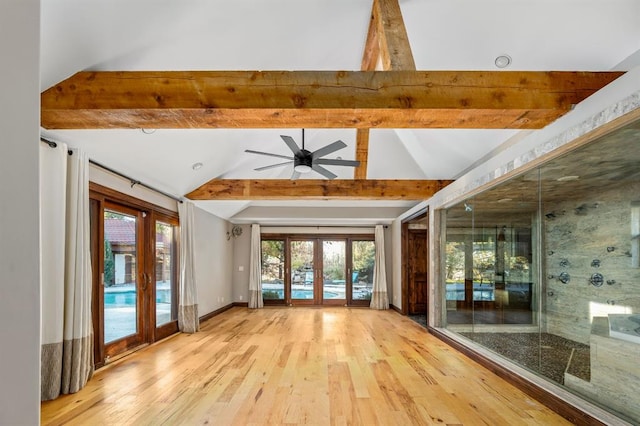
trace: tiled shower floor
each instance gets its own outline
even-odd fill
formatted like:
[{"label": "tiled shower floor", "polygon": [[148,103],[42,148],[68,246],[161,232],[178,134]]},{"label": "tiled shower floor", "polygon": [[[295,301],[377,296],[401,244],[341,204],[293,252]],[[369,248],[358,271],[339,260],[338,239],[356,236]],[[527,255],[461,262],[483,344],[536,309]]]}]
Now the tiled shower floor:
[{"label": "tiled shower floor", "polygon": [[565,371],[586,381],[590,381],[590,346],[555,335],[546,333],[474,333],[464,332],[460,334],[508,358],[525,367],[558,383],[563,384]]},{"label": "tiled shower floor", "polygon": [[[488,332],[476,333],[464,332],[460,334],[495,352],[500,354],[529,369],[558,383],[564,384],[564,371],[586,381],[590,381],[590,349],[588,345],[573,341],[559,336],[546,333],[492,333]],[[411,319],[426,328],[426,315],[409,315]]]}]

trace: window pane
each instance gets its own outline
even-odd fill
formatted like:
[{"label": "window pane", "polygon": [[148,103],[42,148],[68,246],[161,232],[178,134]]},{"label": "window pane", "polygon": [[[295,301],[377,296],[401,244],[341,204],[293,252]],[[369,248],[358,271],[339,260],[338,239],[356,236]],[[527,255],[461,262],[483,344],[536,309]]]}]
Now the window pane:
[{"label": "window pane", "polygon": [[323,241],[323,299],[346,299],[346,287],[345,283],[346,267],[346,241]]},{"label": "window pane", "polygon": [[373,285],[373,273],[375,261],[375,245],[374,241],[352,241],[352,300],[371,300],[372,289]]},{"label": "window pane", "polygon": [[263,299],[268,300],[284,300],[284,275],[285,271],[284,262],[284,241],[280,240],[263,240],[261,243],[261,278]]},{"label": "window pane", "polygon": [[457,241],[449,234],[447,234],[446,251],[446,300],[456,300],[465,301],[465,241]]},{"label": "window pane", "polygon": [[156,222],[155,272],[156,280],[156,326],[162,325],[177,319],[176,316],[176,309],[173,309],[173,304],[175,288],[174,277],[175,265],[174,228],[172,225],[161,222]]},{"label": "window pane", "polygon": [[136,267],[137,261],[136,218],[133,216],[105,210],[104,217],[104,330],[104,339],[105,343],[136,333],[137,329],[137,295],[136,280],[137,274]]},{"label": "window pane", "polygon": [[314,299],[314,241],[291,241],[291,299]]}]

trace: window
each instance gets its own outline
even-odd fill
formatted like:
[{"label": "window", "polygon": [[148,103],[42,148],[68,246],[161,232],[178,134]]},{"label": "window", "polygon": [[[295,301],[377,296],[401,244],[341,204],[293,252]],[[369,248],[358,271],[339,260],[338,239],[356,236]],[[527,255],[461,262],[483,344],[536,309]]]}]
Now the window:
[{"label": "window", "polygon": [[373,272],[375,260],[375,244],[372,236],[340,235],[325,236],[311,235],[262,235],[262,268],[262,293],[265,304],[319,305],[366,305],[370,303],[373,285]]}]

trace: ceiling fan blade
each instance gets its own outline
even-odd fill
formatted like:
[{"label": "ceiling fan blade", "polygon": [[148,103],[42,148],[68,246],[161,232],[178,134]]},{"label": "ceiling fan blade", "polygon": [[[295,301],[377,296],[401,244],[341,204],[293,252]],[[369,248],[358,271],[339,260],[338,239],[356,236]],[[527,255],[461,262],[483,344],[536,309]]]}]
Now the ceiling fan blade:
[{"label": "ceiling fan blade", "polygon": [[324,176],[328,179],[331,180],[337,177],[335,174],[323,167],[319,165],[314,163],[313,165],[312,163],[312,169],[318,173]]},{"label": "ceiling fan blade", "polygon": [[339,140],[338,140],[313,152],[313,156],[314,158],[318,158],[336,151],[346,147],[347,146],[343,141]]},{"label": "ceiling fan blade", "polygon": [[300,149],[292,137],[285,135],[281,135],[281,137],[293,153],[296,154]]},{"label": "ceiling fan blade", "polygon": [[270,156],[274,157],[287,159],[289,160],[293,160],[293,157],[286,156],[282,155],[264,152],[251,150],[245,150],[245,152],[255,154]]},{"label": "ceiling fan blade", "polygon": [[280,167],[291,164],[294,162],[292,161],[287,161],[287,162],[275,164],[270,165],[256,168],[253,170],[258,171],[266,170],[268,169]]},{"label": "ceiling fan blade", "polygon": [[297,180],[300,176],[301,173],[294,170],[291,177],[291,180]]},{"label": "ceiling fan blade", "polygon": [[328,165],[346,166],[357,167],[361,164],[359,163],[361,162],[352,160],[332,159],[318,158],[319,159],[314,159],[313,162],[317,164]]}]

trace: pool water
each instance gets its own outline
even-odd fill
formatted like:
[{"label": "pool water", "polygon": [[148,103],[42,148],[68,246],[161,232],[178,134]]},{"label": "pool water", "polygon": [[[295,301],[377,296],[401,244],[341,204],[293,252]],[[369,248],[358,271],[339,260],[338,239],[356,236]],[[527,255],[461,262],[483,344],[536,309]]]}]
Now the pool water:
[{"label": "pool water", "polygon": [[[313,290],[292,290],[292,299],[313,299]],[[277,293],[277,297],[268,297],[272,300],[284,299],[284,290],[280,289],[276,290],[270,289],[269,293],[273,294],[275,292]],[[332,299],[339,298],[340,295],[338,293],[327,291],[323,291],[323,299]]]},{"label": "pool water", "polygon": [[[136,305],[136,290],[128,290],[126,291],[109,292],[105,291],[104,296],[104,304],[108,306],[120,306],[118,307],[132,306]],[[156,292],[156,303],[170,303],[170,289],[162,290],[158,289]]]}]

